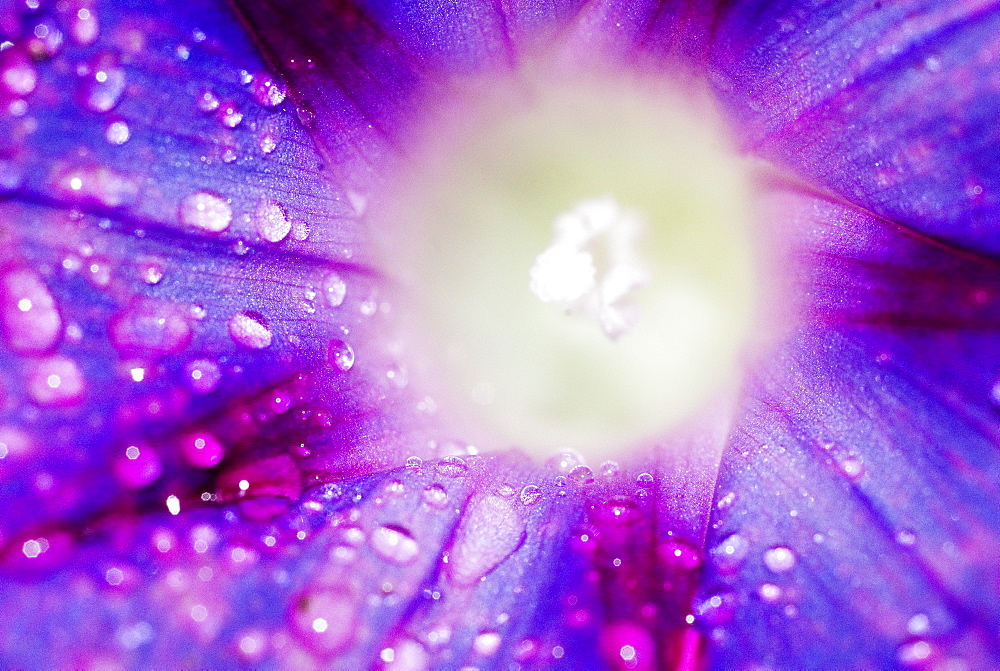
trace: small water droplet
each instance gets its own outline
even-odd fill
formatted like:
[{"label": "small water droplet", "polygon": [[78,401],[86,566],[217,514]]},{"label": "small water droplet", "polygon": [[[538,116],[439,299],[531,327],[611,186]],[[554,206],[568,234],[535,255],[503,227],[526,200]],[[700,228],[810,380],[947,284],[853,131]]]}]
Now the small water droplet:
[{"label": "small water droplet", "polygon": [[423,460],[418,456],[409,456],[405,461],[405,467],[408,469],[417,469],[421,468],[423,464]]},{"label": "small water droplet", "polygon": [[355,354],[352,348],[346,343],[338,339],[330,340],[328,351],[328,357],[340,371],[345,372],[349,371],[354,366],[355,360]]},{"label": "small water droplet", "polygon": [[796,565],[796,556],[792,550],[786,547],[779,546],[768,549],[764,554],[764,563],[767,568],[776,573],[783,573],[791,570]]},{"label": "small water droplet", "polygon": [[[934,652],[933,646],[927,640],[917,639],[905,643],[899,646],[897,653],[897,657],[902,664],[909,666],[919,666],[923,667],[927,661],[931,658]],[[956,668],[969,668],[965,665],[961,665]]]},{"label": "small water droplet", "polygon": [[232,210],[227,201],[220,195],[207,191],[199,191],[185,197],[181,202],[179,209],[179,217],[180,223],[193,228],[215,233],[222,232],[228,228],[232,219]]},{"label": "small water droplet", "polygon": [[112,320],[110,327],[113,343],[119,350],[130,351],[140,351],[144,354],[163,355],[177,352],[186,348],[190,341],[192,333],[187,311],[181,306],[168,302],[154,299],[138,298]]},{"label": "small water droplet", "polygon": [[262,153],[266,155],[274,152],[278,145],[278,136],[273,132],[269,131],[265,131],[258,137],[258,146]]},{"label": "small water droplet", "polygon": [[551,467],[562,473],[568,473],[575,467],[583,464],[583,459],[578,453],[572,450],[565,450],[550,458],[546,463]]},{"label": "small water droplet", "polygon": [[330,306],[335,308],[340,306],[343,302],[346,295],[347,285],[336,272],[329,272],[322,281],[322,289],[327,301]]},{"label": "small water droplet", "polygon": [[388,561],[402,565],[411,562],[419,553],[419,545],[408,530],[395,524],[378,527],[371,535],[370,541],[375,552]]},{"label": "small water droplet", "polygon": [[502,641],[501,635],[496,632],[483,632],[476,636],[473,642],[473,648],[476,653],[484,657],[488,657],[494,655],[498,650]]},{"label": "small water droplet", "polygon": [[859,457],[849,456],[840,461],[840,468],[845,475],[852,480],[859,480],[865,473],[864,463]]},{"label": "small water droplet", "polygon": [[27,96],[35,90],[38,79],[37,71],[28,56],[20,49],[16,47],[0,50],[0,85],[11,96],[16,98]]},{"label": "small water droplet", "polygon": [[437,473],[446,477],[459,477],[465,475],[468,470],[468,466],[464,459],[458,456],[445,456],[439,460],[435,468]]},{"label": "small water droplet", "polygon": [[310,589],[293,599],[292,620],[293,631],[301,643],[309,649],[322,654],[328,654],[345,649],[353,642],[358,630],[356,609],[357,599],[335,587]]},{"label": "small water droplet", "polygon": [[83,373],[75,361],[65,356],[57,355],[32,361],[29,367],[27,383],[27,389],[31,397],[36,403],[47,406],[72,405],[82,400],[85,386]]},{"label": "small water droplet", "polygon": [[62,335],[63,325],[56,303],[46,284],[38,274],[25,268],[17,268],[9,271],[0,276],[0,316],[6,336],[8,346],[13,350],[20,353],[42,353],[56,346]]},{"label": "small water droplet", "polygon": [[122,484],[131,489],[141,489],[158,480],[162,473],[162,465],[158,453],[151,447],[143,445],[132,445],[127,447],[123,454],[119,455],[113,463],[113,470],[116,477]]},{"label": "small water droplet", "polygon": [[651,474],[647,472],[643,472],[637,476],[636,483],[641,487],[645,488],[649,488],[653,486],[654,482],[654,478]]},{"label": "small water droplet", "polygon": [[162,261],[156,260],[146,260],[139,265],[139,272],[140,276],[145,283],[151,285],[155,285],[160,283],[164,276],[164,265]]},{"label": "small water droplet", "polygon": [[606,478],[610,478],[620,473],[620,466],[617,462],[609,460],[602,463],[599,467],[599,471],[602,477]]},{"label": "small water droplet", "polygon": [[697,569],[702,564],[702,558],[700,550],[692,544],[680,539],[668,539],[659,545],[657,549],[659,558],[664,565],[676,570],[689,571]]},{"label": "small water droplet", "polygon": [[531,506],[536,504],[542,499],[543,495],[541,488],[535,485],[527,485],[522,488],[519,497],[521,502],[526,506]]},{"label": "small water droplet", "polygon": [[229,323],[229,333],[233,340],[240,344],[252,349],[262,349],[270,346],[273,336],[265,318],[257,312],[247,311],[233,316]]},{"label": "small water droplet", "polygon": [[903,529],[896,533],[896,541],[900,544],[906,546],[912,546],[916,544],[917,537],[913,531],[908,529]]},{"label": "small water droplet", "polygon": [[192,390],[201,394],[209,393],[215,390],[221,378],[221,371],[217,363],[207,359],[197,359],[188,363],[185,369],[187,374],[188,383]]},{"label": "small water droplet", "polygon": [[268,242],[277,243],[287,237],[291,229],[291,225],[286,210],[278,203],[269,199],[263,199],[257,205],[253,219],[256,230],[261,237]]},{"label": "small water droplet", "polygon": [[111,145],[120,146],[127,142],[131,136],[130,127],[123,121],[114,121],[106,126],[105,134],[105,138]]},{"label": "small water droplet", "polygon": [[446,489],[442,485],[434,483],[425,488],[422,496],[425,503],[429,506],[436,509],[444,509],[448,501],[448,497]]}]

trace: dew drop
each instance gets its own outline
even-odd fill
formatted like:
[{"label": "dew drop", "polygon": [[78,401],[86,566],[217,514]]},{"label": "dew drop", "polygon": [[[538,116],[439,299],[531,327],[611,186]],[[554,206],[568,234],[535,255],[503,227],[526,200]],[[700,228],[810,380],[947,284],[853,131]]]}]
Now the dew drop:
[{"label": "dew drop", "polygon": [[609,478],[616,476],[620,473],[620,466],[617,462],[609,460],[602,463],[599,467],[599,471],[602,477]]},{"label": "dew drop", "polygon": [[402,565],[410,563],[419,553],[419,545],[408,530],[402,527],[394,525],[386,525],[378,528],[371,534],[370,541],[375,552],[384,559],[393,563]]},{"label": "dew drop", "polygon": [[210,90],[203,90],[198,96],[196,100],[196,105],[199,110],[206,113],[212,112],[218,109],[220,105],[220,100],[214,92]]},{"label": "dew drop", "polygon": [[722,540],[716,547],[711,550],[711,555],[716,566],[722,573],[733,573],[741,566],[749,551],[749,542],[742,536],[737,533],[733,533]]},{"label": "dew drop", "polygon": [[697,569],[702,563],[701,553],[697,547],[681,539],[668,539],[659,545],[657,551],[661,562],[666,566],[674,570],[689,571]]},{"label": "dew drop", "polygon": [[233,340],[246,347],[253,349],[262,349],[270,346],[272,339],[272,333],[264,317],[255,311],[246,311],[233,316],[229,323],[229,333]]},{"label": "dew drop", "polygon": [[106,126],[105,134],[105,138],[111,145],[120,146],[127,142],[131,136],[131,132],[129,127],[125,121],[114,121]]},{"label": "dew drop", "polygon": [[228,228],[232,219],[232,211],[230,206],[222,196],[208,191],[199,191],[185,197],[181,202],[179,210],[179,218],[181,223],[190,227],[214,233],[222,232]]},{"label": "dew drop", "polygon": [[258,204],[255,211],[253,221],[258,234],[267,242],[278,243],[287,237],[291,229],[291,225],[286,210],[278,203],[269,199],[263,199]]},{"label": "dew drop", "polygon": [[449,579],[455,585],[469,587],[480,581],[522,545],[526,536],[525,520],[511,502],[491,494],[475,498],[469,505],[456,532],[447,567]]},{"label": "dew drop", "polygon": [[322,289],[328,304],[334,308],[338,307],[343,303],[347,289],[346,284],[337,273],[331,272],[324,277],[322,284]]},{"label": "dew drop", "polygon": [[108,112],[118,105],[125,90],[126,82],[125,71],[118,66],[116,58],[110,55],[102,55],[91,64],[87,75],[80,83],[78,90],[78,100],[88,110],[99,113],[104,113]]},{"label": "dew drop", "polygon": [[197,359],[188,363],[185,368],[187,376],[188,383],[192,390],[200,394],[210,393],[216,389],[221,379],[221,371],[218,365],[213,361],[206,359]]},{"label": "dew drop", "polygon": [[278,140],[276,135],[270,131],[265,131],[258,137],[258,146],[262,153],[266,155],[273,153],[278,145]]},{"label": "dew drop", "polygon": [[483,632],[476,636],[473,642],[473,648],[476,653],[485,657],[489,657],[493,655],[498,651],[502,641],[501,635],[496,632]]},{"label": "dew drop", "polygon": [[51,406],[76,404],[82,399],[84,390],[84,376],[74,360],[64,356],[58,355],[33,361],[29,368],[27,387],[29,394],[37,404]]},{"label": "dew drop", "polygon": [[330,360],[340,371],[345,372],[349,371],[354,366],[355,360],[355,355],[353,349],[346,343],[338,339],[334,339],[330,341],[328,349],[328,356]]},{"label": "dew drop", "polygon": [[521,493],[518,498],[520,498],[522,503],[527,506],[532,506],[542,500],[542,488],[537,485],[526,485],[521,488]]},{"label": "dew drop", "polygon": [[162,261],[156,260],[148,260],[139,265],[139,270],[140,276],[145,283],[149,285],[158,285],[164,276],[164,266]]},{"label": "dew drop", "polygon": [[37,72],[27,55],[15,47],[0,51],[0,83],[3,89],[12,97],[25,97],[34,91],[38,80]]},{"label": "dew drop", "polygon": [[568,473],[575,467],[583,464],[583,459],[579,454],[571,450],[565,450],[555,455],[548,459],[547,464],[561,473]]},{"label": "dew drop", "polygon": [[786,547],[778,546],[767,550],[764,554],[764,560],[765,566],[773,572],[778,573],[783,573],[791,570],[796,565],[796,556],[792,550]]},{"label": "dew drop", "polygon": [[14,269],[0,276],[0,301],[2,301],[2,321],[8,344],[11,349],[20,353],[41,353],[49,350],[57,344],[62,334],[62,322],[54,299],[42,279],[33,271],[26,269]]},{"label": "dew drop", "polygon": [[418,469],[422,467],[423,461],[420,457],[416,456],[409,456],[405,461],[405,467],[408,469]]},{"label": "dew drop", "polygon": [[643,472],[637,476],[636,483],[641,487],[645,488],[649,488],[653,486],[654,482],[654,478],[651,474],[647,472]]},{"label": "dew drop", "polygon": [[447,506],[448,500],[448,495],[446,490],[441,484],[432,484],[425,488],[422,495],[423,501],[430,507],[441,510]]},{"label": "dew drop", "polygon": [[190,341],[192,333],[186,310],[180,306],[164,301],[141,298],[134,301],[121,313],[113,319],[110,328],[113,343],[120,350],[139,350],[145,353],[160,355],[175,353],[186,348]]},{"label": "dew drop", "polygon": [[251,87],[252,93],[256,101],[263,106],[268,107],[274,107],[282,103],[287,95],[285,87],[272,76],[265,73],[254,75]]},{"label": "dew drop", "polygon": [[437,463],[435,469],[438,474],[448,477],[459,477],[464,475],[468,470],[468,465],[461,457],[455,456],[445,456]]},{"label": "dew drop", "polygon": [[207,432],[198,432],[184,435],[180,441],[181,453],[187,463],[197,468],[206,469],[216,466],[222,459],[225,453],[225,448],[215,436]]},{"label": "dew drop", "polygon": [[328,653],[345,649],[354,639],[357,629],[355,607],[356,600],[349,595],[334,588],[309,590],[294,600],[291,618],[296,635],[307,647],[318,652]]},{"label": "dew drop", "polygon": [[569,479],[579,485],[584,485],[593,483],[595,479],[593,471],[588,466],[581,465],[572,469],[569,474]]},{"label": "dew drop", "polygon": [[218,120],[224,127],[232,129],[237,127],[243,121],[243,115],[236,103],[231,101],[221,102],[216,113]]},{"label": "dew drop", "polygon": [[697,619],[710,626],[722,625],[730,622],[735,614],[738,603],[737,594],[728,588],[723,588],[711,592],[695,601],[693,610]]},{"label": "dew drop", "polygon": [[114,473],[119,482],[131,489],[140,489],[150,485],[159,479],[162,474],[162,464],[158,454],[152,447],[132,445],[126,448],[125,452],[114,460],[113,467]]}]

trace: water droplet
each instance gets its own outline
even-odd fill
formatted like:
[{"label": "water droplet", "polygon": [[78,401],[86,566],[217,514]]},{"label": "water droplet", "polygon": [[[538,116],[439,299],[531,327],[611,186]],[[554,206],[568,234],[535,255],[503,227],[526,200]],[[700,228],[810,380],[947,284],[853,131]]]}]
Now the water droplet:
[{"label": "water droplet", "polygon": [[620,473],[620,466],[617,462],[609,460],[602,463],[599,467],[599,471],[602,477],[606,478],[610,478]]},{"label": "water droplet", "polygon": [[654,478],[651,474],[647,472],[643,472],[637,476],[636,483],[641,487],[645,488],[649,488],[653,486],[654,482]]},{"label": "water droplet", "polygon": [[53,19],[46,17],[34,25],[27,46],[27,50],[34,59],[41,60],[54,57],[60,52],[64,42],[63,34]]},{"label": "water droplet", "polygon": [[749,551],[749,542],[742,536],[737,533],[733,533],[722,540],[711,552],[713,560],[719,570],[724,573],[733,573],[741,566]]},{"label": "water droplet", "polygon": [[416,456],[409,456],[405,461],[405,467],[409,469],[418,469],[422,467],[423,461],[420,457]]},{"label": "water droplet", "polygon": [[125,71],[118,66],[116,57],[106,54],[100,56],[91,63],[87,74],[80,83],[78,90],[78,99],[83,106],[91,111],[99,113],[105,113],[113,109],[120,101],[126,86]]},{"label": "water droplet", "polygon": [[551,467],[562,473],[568,473],[575,467],[583,464],[583,459],[577,452],[570,450],[564,450],[550,458],[546,463]]},{"label": "water droplet", "polygon": [[9,95],[16,98],[26,96],[34,91],[38,80],[37,71],[28,56],[20,49],[14,47],[0,51],[0,83]]},{"label": "water droplet", "polygon": [[215,362],[205,359],[198,359],[188,363],[185,369],[187,374],[188,383],[192,390],[201,394],[213,392],[221,379],[221,371],[219,367]]},{"label": "water droplet", "polygon": [[460,586],[472,586],[481,580],[521,546],[526,536],[525,522],[517,508],[509,501],[494,495],[487,495],[473,499],[467,508],[455,536],[447,567],[448,577],[453,584]]},{"label": "water droplet", "polygon": [[130,139],[131,133],[129,126],[123,121],[113,121],[106,127],[105,134],[105,138],[107,142],[113,145],[118,146],[122,145]]},{"label": "water droplet", "polygon": [[214,233],[222,232],[228,228],[232,219],[232,211],[230,206],[222,196],[208,191],[199,191],[185,197],[181,202],[179,210],[179,217],[181,224]]},{"label": "water droplet", "polygon": [[776,573],[783,573],[791,570],[796,565],[796,556],[792,550],[786,547],[778,546],[767,550],[764,554],[764,563],[767,568]]},{"label": "water droplet", "polygon": [[190,343],[191,333],[187,310],[181,306],[169,302],[143,298],[132,301],[128,308],[113,319],[110,328],[112,339],[116,347],[121,350],[138,350],[145,354],[165,355],[183,350]]},{"label": "water droplet", "polygon": [[448,500],[448,495],[446,490],[441,484],[432,484],[425,488],[422,495],[423,501],[429,506],[436,509],[443,509],[447,506]]},{"label": "water droplet", "polygon": [[353,349],[346,343],[338,339],[330,340],[328,351],[328,356],[330,360],[340,371],[345,372],[349,371],[354,366],[355,360],[355,355]]},{"label": "water droplet", "polygon": [[194,467],[205,469],[214,467],[221,461],[225,453],[225,448],[213,434],[206,432],[198,432],[184,435],[180,440],[181,452],[186,462]]},{"label": "water droplet", "polygon": [[456,456],[445,456],[439,460],[435,468],[436,472],[441,475],[448,477],[459,477],[464,475],[468,470],[468,466],[463,458]]},{"label": "water droplet", "polygon": [[278,145],[278,139],[275,133],[271,131],[265,131],[258,137],[258,146],[263,154],[267,155],[274,152]]},{"label": "water droplet", "polygon": [[163,278],[165,270],[163,262],[157,259],[152,260],[146,260],[140,264],[139,269],[140,276],[145,283],[151,285],[158,285]]},{"label": "water droplet", "polygon": [[49,350],[57,344],[62,334],[62,321],[54,299],[42,279],[35,273],[27,269],[14,269],[0,276],[0,300],[2,321],[8,344],[11,349],[20,353],[41,353]]},{"label": "water droplet", "polygon": [[219,121],[224,127],[232,129],[238,126],[243,121],[243,115],[236,103],[231,101],[225,101],[220,104],[216,114]]},{"label": "water droplet", "polygon": [[578,485],[584,485],[594,483],[594,475],[592,470],[588,466],[581,465],[572,469],[569,474],[569,478]]},{"label": "water droplet", "polygon": [[252,349],[262,349],[270,346],[273,336],[264,317],[255,311],[247,311],[233,316],[229,323],[229,333],[233,340],[240,344]]},{"label": "water droplet", "polygon": [[782,593],[781,588],[776,585],[769,583],[763,583],[758,590],[758,594],[762,600],[768,603],[776,603],[781,599]]},{"label": "water droplet", "polygon": [[726,624],[731,621],[736,611],[738,603],[737,595],[731,589],[723,588],[711,592],[695,601],[693,610],[697,619],[710,626],[716,626]]},{"label": "water droplet", "polygon": [[269,199],[263,199],[257,205],[254,216],[254,225],[259,235],[268,242],[277,243],[287,237],[291,229],[291,225],[286,210],[278,203]]},{"label": "water droplet", "polygon": [[521,489],[519,497],[521,502],[526,506],[531,506],[537,503],[542,499],[543,495],[541,488],[535,485],[527,485]]},{"label": "water droplet", "polygon": [[347,648],[353,640],[358,630],[355,610],[358,599],[335,588],[309,590],[293,600],[292,617],[293,630],[301,642],[308,648],[318,652],[329,653]]},{"label": "water droplet", "polygon": [[[897,653],[897,657],[902,664],[909,666],[923,666],[925,662],[931,658],[934,650],[930,643],[924,640],[919,640],[909,641],[899,646]],[[956,668],[968,668],[964,665],[961,665]]]},{"label": "water droplet", "polygon": [[401,565],[409,563],[419,554],[419,545],[408,530],[395,524],[378,527],[371,535],[370,542],[375,552],[388,561]]},{"label": "water droplet", "polygon": [[118,456],[113,463],[113,468],[116,478],[129,489],[141,489],[158,480],[162,473],[162,466],[159,456],[155,450],[148,446],[131,445],[127,447],[123,454]]},{"label": "water droplet", "polygon": [[82,399],[84,391],[84,378],[82,372],[74,360],[64,356],[56,356],[35,360],[30,364],[27,382],[27,388],[30,396],[38,404],[51,406],[76,404]]},{"label": "water droplet", "polygon": [[496,632],[483,632],[476,636],[473,642],[473,648],[476,653],[482,656],[487,657],[494,655],[499,648],[502,641],[501,635]]},{"label": "water droplet", "polygon": [[261,73],[254,76],[251,86],[252,93],[256,101],[263,106],[268,107],[274,107],[282,103],[287,95],[284,85],[278,81],[271,75],[265,73]]},{"label": "water droplet", "polygon": [[203,90],[198,96],[196,100],[196,105],[200,111],[208,113],[212,112],[218,109],[220,105],[220,100],[212,90]]},{"label": "water droplet", "polygon": [[917,538],[916,534],[912,530],[904,529],[896,533],[896,541],[900,544],[906,546],[911,546],[915,545]]},{"label": "water droplet", "polygon": [[843,459],[840,463],[840,468],[845,475],[852,480],[859,480],[865,473],[864,461],[857,457],[851,456]]},{"label": "water droplet", "polygon": [[330,306],[335,308],[340,306],[343,302],[346,295],[346,284],[337,273],[331,272],[324,277],[322,284],[322,289],[327,301]]},{"label": "water droplet", "polygon": [[99,27],[95,11],[89,8],[83,7],[70,14],[68,21],[70,34],[73,41],[80,45],[90,45],[96,40],[99,32]]},{"label": "water droplet", "polygon": [[702,558],[700,550],[692,544],[680,539],[668,539],[658,546],[658,556],[663,564],[672,569],[684,571],[691,571],[698,568],[702,562]]}]

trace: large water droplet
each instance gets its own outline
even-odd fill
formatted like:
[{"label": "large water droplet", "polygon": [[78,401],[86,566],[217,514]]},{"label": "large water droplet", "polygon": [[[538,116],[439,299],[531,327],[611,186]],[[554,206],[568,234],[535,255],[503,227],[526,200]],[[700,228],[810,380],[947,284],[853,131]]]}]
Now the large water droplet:
[{"label": "large water droplet", "polygon": [[569,474],[569,479],[579,485],[584,485],[593,483],[595,478],[592,470],[583,464],[572,469]]},{"label": "large water droplet", "polygon": [[114,461],[113,468],[116,478],[129,489],[141,489],[157,481],[162,473],[162,465],[158,454],[153,448],[143,445],[130,445]]},{"label": "large water droplet", "polygon": [[469,505],[456,533],[448,565],[448,576],[453,584],[461,586],[472,586],[492,571],[523,544],[526,533],[525,522],[521,514],[510,501],[494,495],[486,495],[474,499]]},{"label": "large water droplet", "polygon": [[151,299],[140,298],[132,302],[126,310],[113,319],[110,329],[113,341],[116,347],[123,350],[139,350],[145,354],[163,355],[180,351],[187,347],[191,338],[191,328],[188,320],[189,310],[172,303]]},{"label": "large water droplet", "polygon": [[435,469],[438,474],[448,477],[459,477],[465,474],[468,470],[468,466],[462,458],[457,456],[445,456],[437,463]]},{"label": "large water droplet", "polygon": [[214,233],[222,232],[228,228],[232,219],[232,211],[230,206],[222,196],[208,191],[199,191],[185,197],[181,202],[179,210],[179,217],[181,224]]},{"label": "large water droplet", "polygon": [[195,433],[187,434],[180,439],[181,452],[186,462],[195,467],[205,469],[214,467],[221,461],[225,453],[225,448],[213,434],[204,431],[200,431]]},{"label": "large water droplet", "polygon": [[251,349],[262,349],[270,346],[273,336],[265,318],[257,312],[247,311],[233,316],[229,323],[229,332],[234,341]]},{"label": "large water droplet", "polygon": [[407,529],[396,525],[386,525],[378,528],[371,534],[370,541],[375,552],[388,561],[402,565],[411,562],[419,553],[419,545]]},{"label": "large water droplet", "polygon": [[213,392],[221,379],[221,370],[216,362],[206,359],[199,359],[189,362],[185,368],[187,375],[188,383],[192,390],[201,394]]},{"label": "large water droplet", "polygon": [[0,85],[13,97],[24,97],[33,92],[37,84],[38,78],[36,69],[26,54],[20,49],[14,47],[0,51]]}]

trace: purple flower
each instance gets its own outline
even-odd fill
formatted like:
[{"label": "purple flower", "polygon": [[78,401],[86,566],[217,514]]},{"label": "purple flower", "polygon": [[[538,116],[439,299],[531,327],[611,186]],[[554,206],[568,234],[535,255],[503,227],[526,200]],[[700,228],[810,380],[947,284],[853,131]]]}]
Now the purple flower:
[{"label": "purple flower", "polygon": [[[238,3],[155,4],[0,1],[0,611],[0,667],[516,668],[985,668],[997,665],[998,584],[998,243],[998,14],[986,3],[900,2],[540,3]],[[442,389],[433,390],[405,331],[396,266],[379,253],[378,231],[445,213],[440,171],[418,169],[431,122],[447,158],[472,123],[460,113],[481,111],[529,61],[560,74],[535,73],[556,88],[582,70],[618,73],[624,99],[631,78],[662,83],[688,103],[707,90],[753,174],[763,317],[753,316],[753,355],[724,367],[739,381],[677,417],[641,448],[607,461],[562,452],[543,464],[514,449],[477,449],[448,421]],[[564,268],[541,265],[536,293],[595,317],[609,337],[628,333],[634,316],[617,297],[588,312]]]}]

